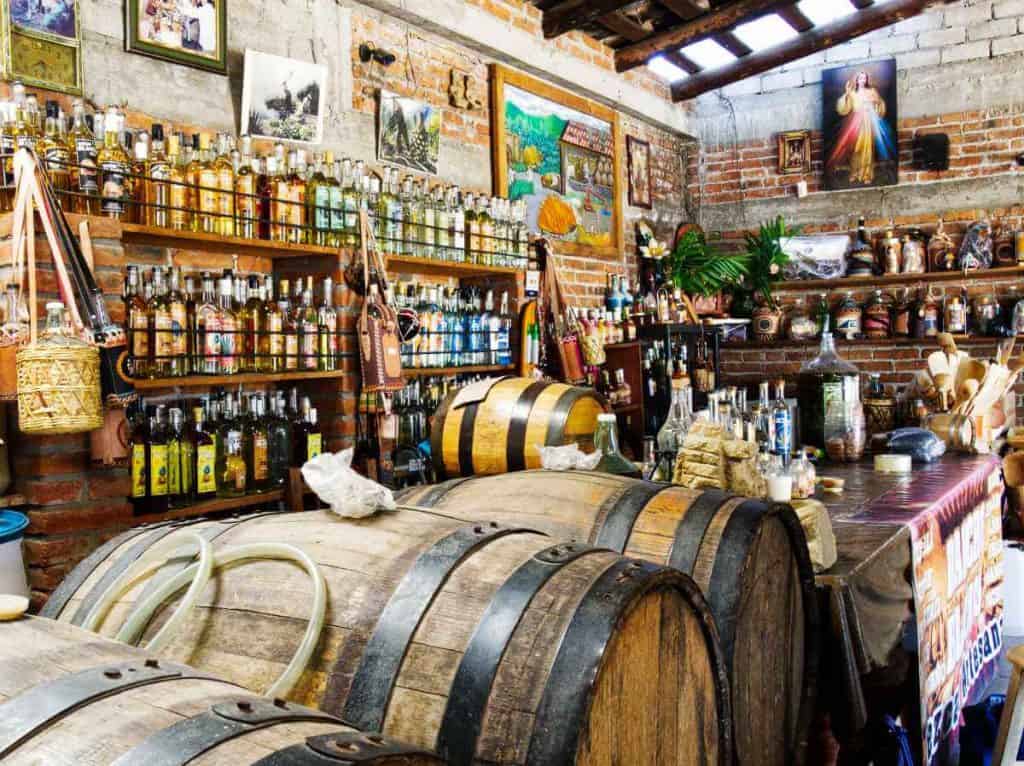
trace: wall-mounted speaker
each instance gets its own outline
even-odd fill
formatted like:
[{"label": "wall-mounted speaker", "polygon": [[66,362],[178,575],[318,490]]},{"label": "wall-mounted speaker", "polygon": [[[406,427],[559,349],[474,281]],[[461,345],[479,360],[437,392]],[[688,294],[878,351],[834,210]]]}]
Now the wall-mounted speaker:
[{"label": "wall-mounted speaker", "polygon": [[915,136],[913,146],[913,160],[915,169],[929,171],[944,171],[949,169],[949,136],[945,134],[926,134]]}]

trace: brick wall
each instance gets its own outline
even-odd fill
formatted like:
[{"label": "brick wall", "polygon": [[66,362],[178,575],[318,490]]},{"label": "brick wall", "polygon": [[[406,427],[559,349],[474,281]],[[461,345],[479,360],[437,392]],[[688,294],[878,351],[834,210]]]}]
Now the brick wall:
[{"label": "brick wall", "polygon": [[[687,158],[687,203],[690,214],[710,231],[721,232],[727,246],[740,246],[744,233],[778,214],[808,233],[854,232],[859,214],[866,216],[868,228],[876,234],[892,221],[899,227],[919,226],[930,234],[942,216],[946,231],[958,238],[971,222],[985,216],[1009,229],[1024,226],[1024,209],[1020,205],[1020,170],[1014,158],[1024,150],[1024,95],[1018,75],[1024,59],[1024,1],[984,1],[934,7],[925,13],[697,99],[696,109],[700,147]],[[897,186],[830,192],[822,190],[821,73],[827,68],[890,58],[897,60],[899,179]],[[724,352],[725,378],[750,383],[769,377],[793,377],[803,361],[815,355],[817,344],[790,344],[778,349],[749,345]],[[863,342],[839,346],[842,353],[866,371],[879,371],[887,383],[905,383],[933,348],[897,342]],[[812,131],[812,168],[806,175],[777,173],[777,133],[803,129]],[[923,173],[912,168],[912,146],[915,135],[942,132],[950,137],[950,170]],[[1004,295],[1021,280],[967,280],[968,292]],[[994,349],[994,340],[971,341],[970,353],[988,357]],[[960,291],[960,282],[945,282],[935,288],[949,294]],[[838,279],[829,297],[837,302],[846,288]],[[809,194],[800,200],[795,191],[797,182],[806,181]],[[781,292],[780,301],[790,305],[799,293]],[[863,301],[870,291],[857,290],[854,296]],[[813,305],[818,299],[804,293]]]},{"label": "brick wall", "polygon": [[[154,119],[190,130],[237,130],[235,102],[241,89],[241,50],[246,47],[328,63],[330,69],[324,146],[339,155],[364,159],[374,168],[376,98],[379,88],[422,99],[444,110],[439,180],[459,183],[465,190],[491,192],[488,66],[494,59],[480,51],[363,6],[319,0],[288,10],[289,0],[275,0],[272,12],[266,0],[238,0],[229,10],[229,78],[223,78],[121,52],[119,10],[101,0],[83,0],[86,95],[95,104],[128,101],[130,126],[147,127]],[[91,464],[88,436],[32,438],[14,435],[12,448],[15,490],[26,494],[30,524],[26,545],[34,604],[38,604],[88,551],[132,523],[127,470]],[[625,204],[626,252],[606,259],[566,258],[568,288],[584,302],[599,302],[607,269],[621,274],[630,268],[633,237],[630,224],[642,213],[671,232],[683,198],[682,136],[625,113],[622,131],[652,142],[655,210],[641,211]],[[147,266],[177,264],[189,271],[218,270],[232,264],[227,255],[124,244],[101,231],[94,231],[98,282],[107,293],[108,309],[117,320],[123,315],[120,296],[123,268],[131,262]],[[551,42],[543,40],[540,12],[521,0],[467,0],[467,4],[484,9],[499,23],[530,36],[538,54],[556,50],[566,59],[615,77],[611,51],[588,37],[571,33]],[[322,414],[330,449],[349,445],[354,434],[355,372],[352,368],[340,387],[323,383],[303,385]],[[452,67],[471,75],[473,93],[483,102],[479,108],[458,109],[449,105],[448,91]],[[619,79],[649,95],[652,106],[668,97],[667,85],[643,70]],[[393,51],[397,58],[390,68],[359,62],[358,47],[364,40]],[[44,295],[55,294],[56,285],[44,242],[40,242],[40,288]],[[351,63],[351,110],[341,100],[340,72]],[[350,292],[342,290],[343,325],[351,330],[355,301]],[[270,271],[270,261],[242,258],[238,271]],[[352,6],[348,21],[339,15],[342,7]],[[339,27],[349,30],[349,36],[331,37]],[[15,435],[15,407],[7,410]],[[67,110],[69,99],[58,96]]]}]

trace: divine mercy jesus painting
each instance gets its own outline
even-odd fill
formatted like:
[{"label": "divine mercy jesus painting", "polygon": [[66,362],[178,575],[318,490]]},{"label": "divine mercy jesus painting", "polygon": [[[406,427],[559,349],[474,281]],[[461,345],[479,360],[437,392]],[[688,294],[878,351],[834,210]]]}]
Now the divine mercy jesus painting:
[{"label": "divine mercy jesus painting", "polygon": [[825,152],[824,187],[830,190],[892,185],[898,182],[897,105],[895,60],[890,60],[823,71],[823,127]]}]

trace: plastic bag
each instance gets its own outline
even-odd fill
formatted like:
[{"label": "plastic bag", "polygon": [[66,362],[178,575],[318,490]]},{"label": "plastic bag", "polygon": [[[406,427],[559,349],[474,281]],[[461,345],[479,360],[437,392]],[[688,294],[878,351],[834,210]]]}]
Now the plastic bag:
[{"label": "plastic bag", "polygon": [[589,455],[583,452],[576,443],[563,446],[540,446],[539,449],[542,468],[549,470],[593,470],[600,461],[602,455],[598,450]]},{"label": "plastic bag", "polygon": [[789,280],[808,279],[830,279],[842,277],[846,272],[846,253],[850,244],[850,238],[845,235],[826,235],[782,238],[779,243],[782,251],[791,258],[784,268],[784,277]]},{"label": "plastic bag", "polygon": [[886,449],[891,452],[911,455],[913,462],[928,463],[935,461],[946,452],[947,446],[945,442],[935,434],[928,430],[914,427],[895,429],[887,434]]},{"label": "plastic bag", "polygon": [[396,504],[391,490],[357,473],[351,466],[353,449],[349,448],[337,453],[323,453],[304,464],[301,471],[307,484],[323,502],[329,505],[332,512],[345,518],[360,518],[372,515],[379,510],[395,510]]}]

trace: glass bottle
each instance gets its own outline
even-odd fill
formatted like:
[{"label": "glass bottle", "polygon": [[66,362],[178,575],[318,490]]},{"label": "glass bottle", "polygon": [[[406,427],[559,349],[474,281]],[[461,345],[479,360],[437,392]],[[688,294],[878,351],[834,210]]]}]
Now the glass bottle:
[{"label": "glass bottle", "polygon": [[248,473],[243,447],[243,438],[242,425],[237,415],[233,402],[230,398],[226,400],[225,417],[221,425],[216,467],[217,483],[217,493],[219,497],[238,497],[246,494]]},{"label": "glass bottle", "polygon": [[155,378],[169,377],[170,365],[173,354],[173,331],[170,308],[163,270],[155,267],[152,273],[153,296],[148,305],[152,373]]},{"label": "glass bottle", "polygon": [[127,267],[125,302],[125,311],[130,340],[131,364],[131,375],[135,378],[145,378],[151,376],[149,311],[141,289],[138,267],[131,265]]},{"label": "glass bottle", "polygon": [[600,452],[602,456],[594,471],[639,478],[641,477],[640,469],[619,452],[616,416],[610,413],[600,413],[597,419],[597,425],[594,435],[594,445],[596,450]]},{"label": "glass bottle", "polygon": [[657,444],[659,452],[669,457],[669,465],[673,462],[678,451],[683,446],[683,442],[692,422],[691,410],[692,396],[692,388],[672,388],[672,400],[667,417],[657,436]]},{"label": "glass bottle", "polygon": [[789,459],[793,446],[793,418],[788,405],[785,400],[785,382],[780,379],[775,382],[775,398],[772,403],[770,416],[772,433],[772,442],[775,452],[782,460],[784,464],[788,464]]},{"label": "glass bottle", "polygon": [[237,374],[239,367],[239,345],[240,328],[237,315],[233,307],[234,303],[232,287],[232,282],[230,278],[221,278],[219,292],[220,300],[217,312],[220,338],[218,368],[217,373],[224,375]]},{"label": "glass bottle", "polygon": [[263,304],[261,325],[264,331],[258,338],[258,344],[259,352],[257,362],[257,366],[260,372],[269,373],[281,372],[285,367],[284,352],[285,343],[284,334],[284,317],[280,306],[274,298],[272,277],[267,277],[264,284]]},{"label": "glass bottle", "polygon": [[221,323],[217,296],[214,286],[214,279],[207,271],[202,276],[202,294],[196,309],[196,336],[193,346],[195,359],[192,370],[200,374],[218,374],[221,349]]},{"label": "glass bottle", "polygon": [[439,186],[434,191],[434,245],[433,258],[445,260],[450,259],[451,235],[451,222],[450,217],[451,211],[443,187]]},{"label": "glass bottle", "polygon": [[165,406],[161,405],[156,407],[155,414],[150,423],[146,454],[147,459],[146,472],[148,479],[148,494],[147,512],[152,513],[164,513],[170,508],[169,487],[169,465],[170,433],[164,419]]},{"label": "glass bottle", "polygon": [[72,124],[68,137],[68,142],[72,152],[75,165],[72,169],[71,183],[77,194],[73,208],[77,213],[94,215],[99,212],[98,199],[96,139],[86,120],[84,100],[75,98],[72,105]]},{"label": "glass bottle", "polygon": [[196,191],[195,203],[196,201],[195,229],[204,233],[219,234],[219,222],[220,200],[218,170],[211,155],[211,136],[207,133],[201,133],[199,137],[198,152],[188,166],[192,184]]},{"label": "glass bottle", "polygon": [[166,305],[169,317],[170,335],[170,356],[165,366],[166,373],[173,378],[187,375],[189,370],[188,326],[189,328],[187,306],[184,294],[180,291],[180,275],[178,269],[172,267],[169,271],[169,282],[166,298]]},{"label": "glass bottle", "polygon": [[65,208],[70,209],[69,201],[64,194],[70,189],[70,154],[68,145],[61,134],[60,128],[59,107],[58,102],[48,100],[45,105],[46,113],[45,129],[44,134],[37,147],[38,154],[43,161],[47,174],[61,204]]},{"label": "glass bottle", "polygon": [[125,213],[127,175],[129,171],[129,159],[119,141],[120,117],[115,107],[111,107],[106,110],[104,144],[98,155],[97,160],[100,176],[100,184],[102,199],[101,207],[103,214],[111,218],[120,219]]},{"label": "glass bottle", "polygon": [[[340,211],[336,218],[332,219],[332,225],[341,246],[352,248],[359,247],[359,210],[361,205],[360,194],[357,184],[357,175],[353,169],[351,159],[344,159],[341,165],[341,184],[336,188],[332,188],[332,208],[340,206]],[[334,200],[334,195],[338,195],[338,201]]]},{"label": "glass bottle", "polygon": [[222,133],[217,136],[216,152],[211,164],[215,175],[215,185],[217,189],[216,202],[216,233],[225,236],[235,236],[235,179],[234,164],[231,158],[231,138],[227,135]]},{"label": "glass bottle", "polygon": [[801,420],[801,435],[804,442],[825,449],[831,460],[850,461],[859,459],[864,454],[865,430],[863,409],[860,401],[859,374],[857,367],[843,359],[837,354],[831,333],[825,333],[822,337],[819,354],[803,365],[798,376],[797,398]]},{"label": "glass bottle", "polygon": [[239,315],[239,320],[241,328],[240,369],[244,372],[259,372],[259,345],[265,329],[263,324],[264,314],[264,288],[257,276],[251,275],[248,279],[248,298]]},{"label": "glass bottle", "polygon": [[264,399],[260,396],[251,400],[251,414],[245,425],[244,443],[246,447],[246,462],[249,472],[247,483],[248,487],[251,491],[262,492],[270,488],[270,460],[269,451],[270,437]]},{"label": "glass bottle", "polygon": [[863,316],[861,306],[856,300],[852,291],[848,291],[837,308],[835,325],[837,333],[848,340],[854,339],[862,333],[862,320]]},{"label": "glass bottle", "polygon": [[331,230],[331,183],[325,172],[323,157],[314,156],[313,171],[306,185],[306,204],[307,208],[306,217],[310,227],[311,243],[320,246],[327,245]]},{"label": "glass bottle", "polygon": [[279,309],[282,315],[283,335],[283,362],[285,371],[295,371],[299,369],[299,341],[298,326],[290,306],[289,289],[289,280],[281,280],[278,301]]},{"label": "glass bottle", "polygon": [[192,411],[193,415],[193,423],[190,435],[191,451],[194,462],[193,472],[195,477],[195,484],[194,497],[196,501],[210,500],[216,496],[216,446],[214,436],[206,429],[204,408],[200,406],[194,406]]},{"label": "glass bottle", "polygon": [[192,216],[194,191],[188,171],[188,167],[182,147],[181,136],[175,133],[170,136],[168,142],[168,162],[169,166],[168,187],[168,203],[167,222],[171,229],[180,231],[190,229]]},{"label": "glass bottle", "polygon": [[252,140],[250,136],[244,134],[240,139],[240,159],[234,175],[234,185],[235,235],[247,239],[256,239],[259,214],[258,209],[258,191],[257,186],[258,174],[254,167],[254,159],[252,155]]},{"label": "glass bottle", "polygon": [[171,408],[168,412],[169,419],[168,426],[168,437],[167,466],[169,507],[174,508],[183,506],[186,502],[185,496],[182,491],[181,454],[181,441],[184,429],[184,421],[181,410],[177,408]]},{"label": "glass bottle", "polygon": [[324,371],[335,371],[338,366],[338,322],[337,313],[334,306],[333,287],[333,281],[330,277],[323,279],[323,301],[317,310],[318,340],[318,354],[319,370]]},{"label": "glass bottle", "polygon": [[302,243],[306,241],[307,235],[306,201],[307,195],[305,152],[300,149],[289,153],[289,174],[287,179],[289,194],[288,222],[287,241],[293,243]]},{"label": "glass bottle", "polygon": [[466,260],[466,212],[462,201],[460,187],[453,186],[450,194],[449,211],[450,241],[449,260],[458,262]]},{"label": "glass bottle", "polygon": [[312,277],[307,277],[306,287],[302,290],[300,302],[297,308],[295,317],[298,333],[300,361],[299,366],[300,370],[309,371],[316,370],[318,366],[319,335],[318,326],[318,314],[313,305]]},{"label": "glass bottle", "polygon": [[292,444],[291,421],[285,416],[283,395],[279,394],[271,401],[271,413],[268,424],[268,481],[271,486],[277,487],[284,486],[287,480],[289,466],[291,465],[291,448]]},{"label": "glass bottle", "polygon": [[275,156],[266,158],[268,179],[267,186],[267,192],[269,199],[270,239],[279,242],[288,241],[290,217],[290,189],[285,164],[284,145],[278,144],[274,146]]},{"label": "glass bottle", "polygon": [[148,419],[142,406],[135,415],[128,418],[128,422],[131,428],[130,473],[131,488],[129,497],[135,514],[144,514],[147,510],[147,494],[148,490],[147,463]]},{"label": "glass bottle", "polygon": [[480,248],[478,252],[478,262],[484,265],[494,265],[495,232],[494,220],[489,211],[488,199],[484,196],[480,196],[477,201],[477,223],[479,231]]}]

